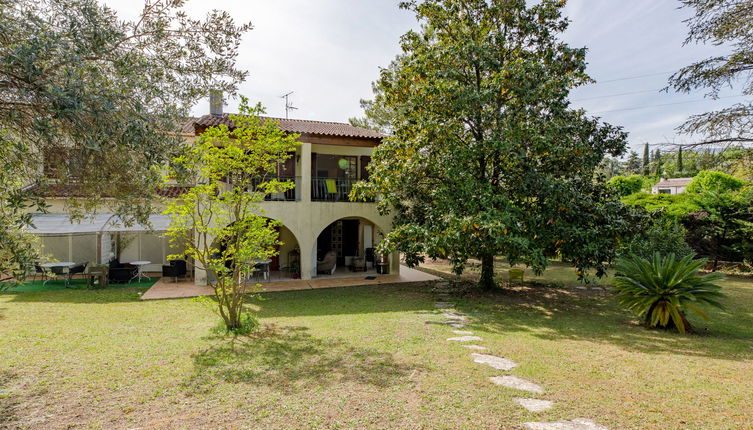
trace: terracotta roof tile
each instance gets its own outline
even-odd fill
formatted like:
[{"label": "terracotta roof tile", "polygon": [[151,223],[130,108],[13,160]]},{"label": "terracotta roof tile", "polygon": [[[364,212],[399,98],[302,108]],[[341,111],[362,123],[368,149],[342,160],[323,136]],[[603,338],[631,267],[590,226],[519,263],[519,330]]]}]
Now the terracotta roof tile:
[{"label": "terracotta roof tile", "polygon": [[687,186],[694,178],[671,178],[669,179],[663,179],[654,186],[659,187],[663,186],[666,187],[672,187]]},{"label": "terracotta roof tile", "polygon": [[[375,139],[381,139],[387,136],[372,130],[358,127],[343,123],[280,118],[266,117],[262,118],[278,122],[282,130],[292,133],[358,138]],[[193,121],[196,126],[209,127],[221,125],[226,125],[231,128],[235,125],[230,119],[230,114],[223,114],[222,116],[205,115]]]}]

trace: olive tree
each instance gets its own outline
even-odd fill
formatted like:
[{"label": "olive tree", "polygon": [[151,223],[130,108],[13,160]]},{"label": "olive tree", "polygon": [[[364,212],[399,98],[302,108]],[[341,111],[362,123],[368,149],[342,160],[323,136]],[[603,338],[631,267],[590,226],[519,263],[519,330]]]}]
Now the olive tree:
[{"label": "olive tree", "polygon": [[184,10],[184,0],[146,0],[138,17],[134,21],[120,19],[115,11],[93,0],[0,0],[0,142],[5,170],[0,176],[0,231],[20,232],[0,240],[0,273],[12,272],[32,258],[21,232],[31,221],[24,213],[45,209],[39,200],[48,181],[74,186],[76,198],[69,201],[69,211],[78,217],[105,207],[127,221],[147,222],[161,177],[158,168],[169,160],[179,146],[180,123],[192,105],[212,89],[233,93],[248,73],[234,66],[242,35],[252,28],[249,24],[236,24],[228,12],[214,10],[201,19],[190,18]]}]

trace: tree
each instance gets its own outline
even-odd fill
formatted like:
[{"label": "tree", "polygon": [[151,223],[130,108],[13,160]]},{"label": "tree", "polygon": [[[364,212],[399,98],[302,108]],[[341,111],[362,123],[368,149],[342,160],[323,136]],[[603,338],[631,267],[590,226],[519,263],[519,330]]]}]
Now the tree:
[{"label": "tree", "polygon": [[662,175],[663,169],[663,163],[660,149],[657,149],[655,153],[654,160],[654,173],[657,177],[658,176]]},{"label": "tree", "polygon": [[678,174],[682,174],[684,170],[683,161],[683,151],[681,145],[678,149],[677,156],[677,172]]},{"label": "tree", "polygon": [[276,228],[279,224],[266,218],[257,204],[267,195],[284,191],[294,186],[292,182],[282,182],[276,179],[277,165],[290,157],[296,148],[298,135],[286,134],[275,121],[258,118],[264,112],[259,104],[253,109],[243,97],[238,115],[230,115],[235,127],[231,130],[226,126],[212,127],[200,136],[196,144],[174,159],[168,180],[180,179],[186,176],[196,179],[196,184],[178,200],[171,201],[165,212],[171,216],[171,226],[167,233],[172,243],[185,250],[186,256],[193,258],[199,268],[206,271],[217,300],[217,311],[229,331],[248,330],[249,313],[244,308],[246,294],[254,290],[246,283],[244,275],[252,268],[255,261],[268,259],[276,254],[276,246],[280,245]]},{"label": "tree", "polygon": [[630,151],[625,167],[626,173],[633,174],[641,174],[641,162],[637,152],[633,151]]},{"label": "tree", "polygon": [[648,176],[650,173],[650,161],[649,144],[645,142],[644,147],[642,164],[643,170],[643,175]]},{"label": "tree", "polygon": [[712,270],[717,270],[720,260],[735,261],[741,261],[753,257],[753,212],[753,197],[751,190],[746,189],[739,192],[729,191],[724,192],[710,191],[693,196],[693,201],[700,209],[686,216],[683,223],[688,231],[688,242],[698,254],[709,257],[712,261]]},{"label": "tree", "polygon": [[495,1],[475,0],[418,0],[401,2],[401,7],[413,11],[422,25],[420,31],[410,31],[401,38],[402,53],[390,69],[384,69],[376,85],[380,103],[397,113],[392,120],[392,135],[376,148],[370,170],[370,182],[357,184],[353,198],[381,196],[379,207],[382,212],[394,211],[396,223],[381,248],[402,251],[409,265],[417,264],[428,257],[449,256],[457,273],[462,271],[469,258],[481,260],[481,286],[494,288],[493,259],[500,254],[512,264],[523,263],[541,272],[546,266],[548,255],[558,254],[578,267],[581,276],[588,267],[595,267],[599,276],[612,256],[614,237],[628,227],[622,216],[627,210],[599,180],[593,180],[595,170],[605,155],[619,156],[625,149],[625,134],[619,129],[586,116],[582,110],[569,109],[569,89],[591,81],[585,73],[585,49],[572,48],[556,38],[569,24],[561,15],[562,1],[545,0],[528,8],[524,0]]},{"label": "tree", "polygon": [[[753,8],[748,1],[736,0],[681,0],[683,7],[693,9],[695,14],[685,22],[689,25],[689,33],[684,45],[695,43],[710,43],[714,45],[727,47],[727,53],[716,55],[687,66],[670,77],[669,86],[679,92],[688,93],[697,89],[707,89],[709,97],[716,99],[722,89],[742,83],[742,95],[753,96],[753,33]],[[746,101],[727,108],[690,117],[678,130],[684,133],[702,135],[704,139],[699,143],[716,145],[753,142],[753,103]]]},{"label": "tree", "polygon": [[[69,211],[77,216],[105,207],[119,215],[126,224],[136,220],[145,224],[152,212],[155,192],[161,180],[158,168],[167,162],[179,146],[179,126],[191,105],[214,88],[233,93],[247,73],[236,68],[235,61],[242,35],[251,28],[249,24],[236,25],[228,12],[212,11],[203,19],[190,19],[183,9],[184,0],[147,0],[139,17],[134,21],[122,21],[112,10],[92,0],[0,0],[0,145],[11,160],[16,160],[0,178],[0,207],[30,206],[35,210],[42,210],[34,193],[42,193],[47,182],[59,182],[75,186],[77,199],[69,201]],[[24,239],[16,235],[0,244],[0,255],[17,257],[27,264],[34,255],[20,251]],[[0,230],[22,231],[32,221],[17,211],[1,218]],[[13,271],[4,257],[0,263],[0,272]]]}]

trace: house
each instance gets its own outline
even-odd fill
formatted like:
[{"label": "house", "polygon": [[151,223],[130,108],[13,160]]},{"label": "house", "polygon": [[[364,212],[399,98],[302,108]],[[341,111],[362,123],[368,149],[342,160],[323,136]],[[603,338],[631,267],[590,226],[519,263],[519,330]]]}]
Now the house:
[{"label": "house", "polygon": [[691,182],[693,178],[671,178],[669,179],[661,178],[659,182],[652,187],[652,194],[679,194],[684,192],[687,185]]},{"label": "house", "polygon": [[[261,204],[265,216],[281,222],[279,254],[272,260],[270,270],[282,278],[299,277],[304,280],[326,275],[317,274],[317,260],[332,250],[336,255],[336,271],[344,273],[355,258],[367,257],[369,269],[374,269],[373,250],[382,237],[391,229],[392,218],[378,213],[375,202],[352,202],[347,198],[355,181],[368,178],[367,166],[375,147],[380,144],[384,136],[374,131],[341,123],[291,119],[272,118],[286,132],[300,134],[299,145],[294,156],[278,169],[280,179],[295,182],[295,188],[277,195],[269,195]],[[60,184],[48,188],[47,201],[50,205],[50,214],[34,215],[35,228],[31,232],[40,236],[44,252],[61,261],[107,262],[111,255],[118,255],[121,262],[150,261],[143,270],[158,273],[170,254],[180,253],[179,249],[173,249],[163,234],[169,224],[169,217],[159,214],[151,216],[152,230],[140,225],[121,226],[108,214],[101,214],[80,223],[71,223],[65,210],[65,199],[75,195],[75,190]],[[233,127],[229,115],[222,112],[222,105],[213,99],[208,115],[187,120],[182,127],[183,136],[189,145],[208,128],[222,124]],[[187,188],[176,186],[159,190],[164,197],[178,198]],[[386,259],[391,274],[399,273],[399,256],[393,254]],[[197,268],[194,273],[197,284],[207,284],[207,274]]]}]

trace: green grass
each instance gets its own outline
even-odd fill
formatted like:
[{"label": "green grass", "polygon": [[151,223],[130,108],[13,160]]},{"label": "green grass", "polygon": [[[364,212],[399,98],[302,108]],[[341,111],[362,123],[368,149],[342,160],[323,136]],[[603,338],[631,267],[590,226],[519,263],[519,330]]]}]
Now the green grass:
[{"label": "green grass", "polygon": [[[52,279],[47,281],[37,280],[29,281],[13,285],[9,284],[5,285],[0,282],[0,290],[6,289],[12,292],[30,292],[55,291],[69,289],[89,289],[86,279],[74,278],[66,285],[64,279]],[[123,283],[110,283],[107,288],[149,288],[160,278],[156,277],[154,278],[147,278],[139,282]]]},{"label": "green grass", "polygon": [[[727,311],[710,310],[712,321],[692,321],[702,334],[684,336],[641,328],[630,315],[617,308],[609,294],[520,285],[503,293],[472,293],[456,299],[459,309],[473,318],[469,329],[480,335],[491,352],[521,363],[512,373],[546,386],[547,394],[534,396],[556,401],[556,408],[541,414],[528,413],[511,401],[521,393],[492,385],[486,378],[502,373],[472,362],[469,350],[444,340],[453,335],[433,305],[435,298],[425,286],[378,286],[265,294],[256,306],[265,329],[253,336],[233,339],[213,334],[218,319],[205,307],[191,300],[138,301],[145,288],[131,287],[102,290],[69,290],[0,294],[0,427],[47,428],[514,428],[524,421],[589,418],[615,429],[702,429],[745,428],[753,415],[753,282],[742,278],[725,281]],[[565,284],[575,277],[563,267],[550,274]]]}]

